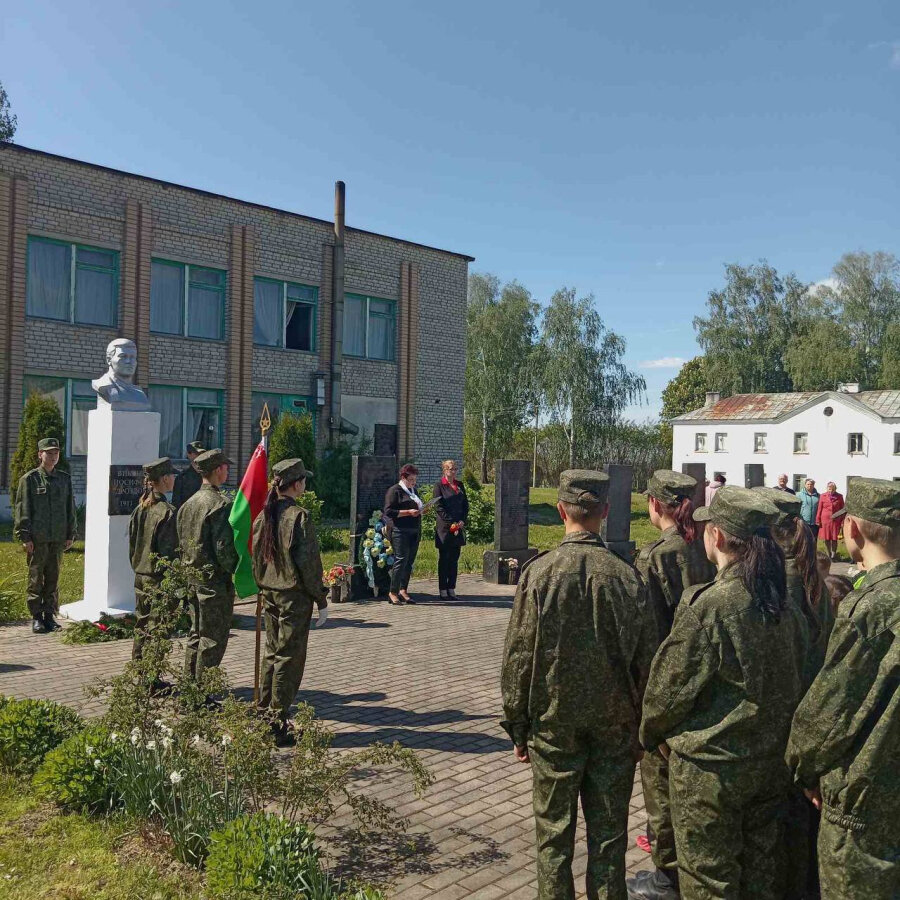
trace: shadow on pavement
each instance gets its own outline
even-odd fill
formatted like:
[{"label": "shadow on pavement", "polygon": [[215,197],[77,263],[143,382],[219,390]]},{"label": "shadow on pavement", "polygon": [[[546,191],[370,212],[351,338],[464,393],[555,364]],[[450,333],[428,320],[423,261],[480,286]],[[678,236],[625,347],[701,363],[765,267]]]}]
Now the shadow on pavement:
[{"label": "shadow on pavement", "polygon": [[383,727],[363,732],[340,732],[336,734],[332,746],[336,748],[356,749],[365,747],[375,742],[390,743],[397,741],[406,747],[416,750],[435,750],[453,753],[485,754],[490,753],[508,752],[510,748],[509,740],[480,733],[447,731],[438,732],[414,730],[400,727],[391,728]]}]

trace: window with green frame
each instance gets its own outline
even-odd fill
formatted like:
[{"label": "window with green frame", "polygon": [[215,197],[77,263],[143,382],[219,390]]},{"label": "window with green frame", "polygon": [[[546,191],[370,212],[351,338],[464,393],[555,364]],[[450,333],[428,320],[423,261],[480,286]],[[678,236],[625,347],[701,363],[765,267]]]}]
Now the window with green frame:
[{"label": "window with green frame", "polygon": [[148,392],[151,408],[161,414],[159,456],[168,456],[174,459],[185,459],[187,443],[199,441],[207,450],[222,446],[223,394],[221,390],[160,385],[149,385]]},{"label": "window with green frame", "polygon": [[70,457],[78,457],[87,455],[88,413],[97,406],[96,394],[91,386],[91,380],[41,375],[27,375],[23,376],[23,402],[30,395],[35,393],[52,397],[58,406],[65,422],[67,439],[66,454]]},{"label": "window with green frame", "polygon": [[29,235],[27,249],[26,310],[28,316],[52,319],[78,324],[116,327],[117,321],[119,283],[118,279],[119,255],[117,251]]},{"label": "window with green frame", "polygon": [[292,413],[298,415],[306,413],[311,416],[313,425],[313,434],[316,434],[316,406],[314,397],[309,396],[271,392],[251,392],[251,416],[253,445],[257,444],[261,438],[261,432],[259,421],[265,404],[268,404],[270,416],[273,426],[282,413]]},{"label": "window with green frame", "polygon": [[254,342],[258,345],[308,351],[315,351],[318,291],[316,287],[258,277],[254,281]]},{"label": "window with green frame", "polygon": [[212,340],[223,340],[225,333],[225,293],[227,276],[224,270],[181,263],[160,259],[153,259],[151,265],[150,331],[155,333],[170,334]]},{"label": "window with green frame", "polygon": [[347,355],[380,360],[393,361],[395,357],[396,318],[394,301],[354,294],[346,294],[344,305],[344,327],[343,352]]}]

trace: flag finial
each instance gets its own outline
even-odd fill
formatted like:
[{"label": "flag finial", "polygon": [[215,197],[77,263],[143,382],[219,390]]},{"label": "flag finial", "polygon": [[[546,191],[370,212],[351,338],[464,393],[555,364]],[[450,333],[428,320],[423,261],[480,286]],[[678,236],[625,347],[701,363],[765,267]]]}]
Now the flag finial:
[{"label": "flag finial", "polygon": [[264,405],[259,422],[262,436],[266,436],[271,426],[271,419],[267,401]]}]

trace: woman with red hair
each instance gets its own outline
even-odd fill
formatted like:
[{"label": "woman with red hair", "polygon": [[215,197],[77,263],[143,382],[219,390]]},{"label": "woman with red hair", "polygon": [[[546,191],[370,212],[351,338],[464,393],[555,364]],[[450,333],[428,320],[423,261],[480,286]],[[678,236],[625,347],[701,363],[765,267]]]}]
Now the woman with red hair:
[{"label": "woman with red hair", "polygon": [[392,605],[415,604],[408,592],[408,586],[415,561],[421,536],[421,517],[424,505],[415,488],[419,470],[412,464],[406,464],[400,469],[400,481],[387,490],[383,514],[391,526],[391,543],[393,548],[394,562],[391,569],[391,580],[389,598]]},{"label": "woman with red hair", "polygon": [[826,492],[821,495],[816,515],[816,523],[819,527],[818,538],[824,541],[827,550],[832,561],[836,559],[838,542],[840,538],[843,518],[835,514],[844,508],[844,498],[836,489],[836,485],[833,481],[828,483]]}]

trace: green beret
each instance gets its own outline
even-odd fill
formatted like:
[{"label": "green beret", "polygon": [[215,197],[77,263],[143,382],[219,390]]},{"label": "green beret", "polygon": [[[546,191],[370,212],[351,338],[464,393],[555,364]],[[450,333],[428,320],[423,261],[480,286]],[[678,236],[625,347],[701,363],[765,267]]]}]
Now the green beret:
[{"label": "green beret", "polygon": [[671,470],[661,470],[654,471],[649,480],[645,493],[668,505],[676,505],[684,498],[692,496],[697,486],[696,479],[689,475]]},{"label": "green beret", "polygon": [[605,503],[608,497],[609,487],[609,475],[601,471],[581,469],[564,470],[560,476],[558,491],[558,497],[560,501],[579,505],[583,507],[590,507]]},{"label": "green beret", "polygon": [[192,441],[187,446],[187,451],[192,452],[198,454],[205,452],[205,449],[201,442],[197,441]]},{"label": "green beret", "polygon": [[802,504],[800,498],[785,491],[765,486],[757,486],[752,489],[776,506],[780,514],[777,524],[782,525],[787,523],[790,518],[800,516]]},{"label": "green beret", "polygon": [[284,459],[272,466],[273,475],[279,476],[282,482],[288,484],[298,481],[303,478],[308,476],[312,476],[314,473],[306,469],[302,460],[298,458]]},{"label": "green beret", "polygon": [[223,464],[234,465],[233,461],[226,456],[221,448],[204,451],[194,460],[193,464],[201,473],[206,474],[210,473]]},{"label": "green beret", "polygon": [[167,475],[176,473],[169,457],[163,457],[143,465],[143,470],[146,476],[152,481],[156,481]]},{"label": "green beret", "polygon": [[702,507],[694,511],[693,519],[698,522],[709,521],[726,532],[739,538],[748,539],[760,528],[774,524],[779,520],[781,514],[778,508],[758,492],[745,488],[729,485],[722,485],[716,492],[709,506]]},{"label": "green beret", "polygon": [[60,446],[58,439],[54,438],[45,438],[38,441],[38,451],[59,450]]},{"label": "green beret", "polygon": [[860,477],[854,477],[849,480],[846,494],[845,509],[847,514],[873,523],[890,527],[900,526],[900,482],[883,479]]}]

